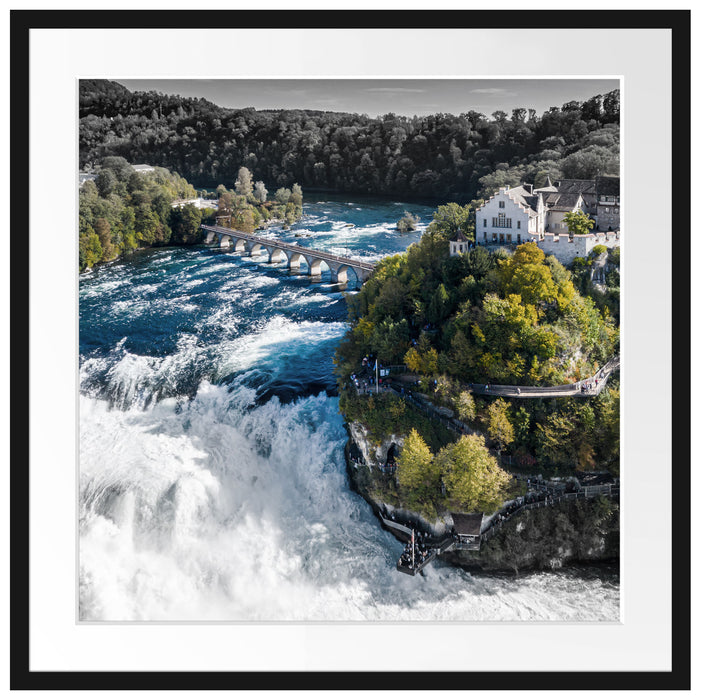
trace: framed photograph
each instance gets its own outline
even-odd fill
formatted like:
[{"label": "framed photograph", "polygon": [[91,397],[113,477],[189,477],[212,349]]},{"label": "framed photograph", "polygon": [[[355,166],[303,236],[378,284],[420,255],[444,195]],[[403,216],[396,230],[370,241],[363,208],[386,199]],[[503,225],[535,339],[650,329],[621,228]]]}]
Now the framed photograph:
[{"label": "framed photograph", "polygon": [[[690,683],[688,383],[671,381],[674,351],[687,368],[688,331],[672,325],[673,299],[689,305],[689,214],[672,206],[676,170],[679,190],[689,193],[690,17],[689,11],[397,10],[12,11],[11,198],[12,235],[12,400],[29,408],[12,416],[12,689],[277,689],[380,690],[403,689],[687,689]],[[685,238],[675,269],[672,235]]]}]

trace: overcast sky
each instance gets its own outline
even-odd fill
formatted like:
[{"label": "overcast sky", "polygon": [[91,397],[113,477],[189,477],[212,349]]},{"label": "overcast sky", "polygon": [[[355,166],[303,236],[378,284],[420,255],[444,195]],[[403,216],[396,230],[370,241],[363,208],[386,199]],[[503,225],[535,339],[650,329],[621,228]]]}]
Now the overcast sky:
[{"label": "overcast sky", "polygon": [[352,112],[377,116],[390,112],[408,116],[446,112],[454,114],[475,110],[488,116],[497,109],[509,112],[515,107],[535,108],[539,114],[553,106],[559,107],[570,100],[583,100],[598,94],[604,94],[620,86],[616,79],[577,79],[391,79],[224,79],[202,80],[178,79],[129,79],[117,81],[133,91],[155,91],[189,97],[202,97],[222,107],[268,109],[293,108]]}]

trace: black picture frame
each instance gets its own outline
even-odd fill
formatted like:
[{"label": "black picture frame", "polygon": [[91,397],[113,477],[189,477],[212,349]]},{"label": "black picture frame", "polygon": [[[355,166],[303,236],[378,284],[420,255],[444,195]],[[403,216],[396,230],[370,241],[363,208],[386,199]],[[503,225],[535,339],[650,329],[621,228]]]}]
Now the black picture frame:
[{"label": "black picture frame", "polygon": [[[679,175],[679,190],[690,192],[690,76],[691,22],[689,10],[613,10],[591,15],[581,10],[528,10],[514,11],[462,10],[358,11],[350,10],[222,11],[161,10],[127,11],[101,10],[13,10],[10,14],[11,46],[11,224],[13,231],[27,230],[27,209],[18,205],[29,191],[29,59],[30,29],[110,27],[121,28],[299,27],[320,26],[343,27],[409,27],[540,28],[581,27],[646,28],[670,29],[672,36],[672,74],[673,104],[678,104],[678,119],[672,119],[672,167]],[[10,395],[11,399],[10,492],[11,561],[10,680],[11,690],[129,690],[150,689],[173,690],[264,690],[284,688],[302,690],[396,690],[402,687],[398,672],[129,672],[31,671],[30,662],[29,618],[30,614],[29,519],[30,456],[29,451],[29,382],[30,376],[29,297],[30,263],[23,236],[10,236],[11,341]],[[690,501],[681,486],[690,482],[690,381],[682,376],[690,366],[690,328],[686,325],[673,326],[672,353],[678,356],[679,381],[673,371],[672,460],[679,465],[680,495],[673,489],[672,518],[673,550],[672,611],[672,671],[647,672],[426,672],[413,675],[414,690],[456,689],[489,690],[689,690],[691,667],[690,576]],[[690,245],[681,241],[678,268],[672,270],[672,299],[678,299],[680,318],[690,318]],[[673,209],[672,222],[684,238],[690,236],[689,208]]]}]

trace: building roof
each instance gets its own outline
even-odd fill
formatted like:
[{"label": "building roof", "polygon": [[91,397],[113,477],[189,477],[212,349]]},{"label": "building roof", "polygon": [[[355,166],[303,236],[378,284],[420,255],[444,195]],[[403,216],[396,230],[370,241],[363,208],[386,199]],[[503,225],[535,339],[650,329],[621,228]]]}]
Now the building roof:
[{"label": "building roof", "polygon": [[454,238],[450,239],[451,242],[466,242],[469,240],[461,230],[459,227],[457,230]]},{"label": "building roof", "polygon": [[562,211],[573,212],[578,205],[582,195],[578,193],[566,193],[568,194],[559,193],[554,203],[550,207],[552,211]]},{"label": "building roof", "polygon": [[544,184],[541,188],[535,188],[533,192],[558,192],[557,188],[553,184],[549,176],[547,174],[546,180]]},{"label": "building roof", "polygon": [[529,208],[535,212],[537,204],[537,196],[533,194],[522,185],[505,191],[508,196],[522,206]]},{"label": "building roof", "polygon": [[620,196],[620,177],[616,176],[601,176],[596,179],[596,193],[600,195]]},{"label": "building roof", "polygon": [[595,180],[564,179],[557,182],[557,188],[558,192],[567,194],[571,193],[580,194],[595,194]]},{"label": "building roof", "polygon": [[464,513],[451,513],[451,514],[456,532],[460,535],[480,535],[483,517],[483,513],[472,513],[468,514]]}]

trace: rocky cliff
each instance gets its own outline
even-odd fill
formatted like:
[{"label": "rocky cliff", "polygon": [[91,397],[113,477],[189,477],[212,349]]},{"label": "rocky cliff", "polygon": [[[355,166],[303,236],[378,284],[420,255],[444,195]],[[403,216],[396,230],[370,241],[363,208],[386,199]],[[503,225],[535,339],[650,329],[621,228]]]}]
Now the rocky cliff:
[{"label": "rocky cliff", "polygon": [[[555,569],[570,564],[595,564],[619,561],[619,504],[613,500],[600,498],[568,503],[564,502],[552,507],[525,511],[508,520],[499,532],[482,544],[481,551],[449,551],[440,556],[444,561],[471,570],[488,572],[515,572],[536,569]],[[390,489],[385,490],[383,483],[394,479],[393,475],[383,475],[378,466],[385,464],[390,448],[401,449],[403,437],[391,436],[380,444],[373,443],[364,427],[356,422],[348,425],[350,439],[346,452],[351,487],[369,503],[379,518],[393,518],[398,522],[413,523],[418,530],[439,535],[450,530],[450,517],[432,519],[405,509],[401,503],[389,497]],[[404,535],[381,524],[403,540]]]}]

